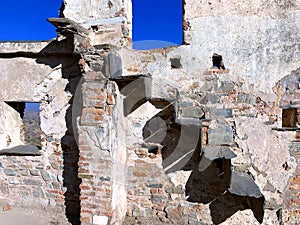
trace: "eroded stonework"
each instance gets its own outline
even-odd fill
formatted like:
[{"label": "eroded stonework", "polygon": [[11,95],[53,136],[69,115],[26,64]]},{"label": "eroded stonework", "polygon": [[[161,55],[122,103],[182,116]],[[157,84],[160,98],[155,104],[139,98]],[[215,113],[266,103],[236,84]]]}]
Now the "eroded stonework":
[{"label": "eroded stonework", "polygon": [[[237,224],[298,224],[300,220],[299,184],[300,140],[299,130],[300,78],[299,1],[200,1],[186,0],[184,4],[183,27],[183,45],[145,51],[131,50],[131,1],[77,1],[65,0],[60,15],[66,17],[48,19],[57,28],[58,38],[50,42],[24,43],[0,42],[1,85],[0,124],[0,203],[16,206],[29,205],[36,207],[52,208],[62,218],[60,223],[82,224]],[[28,147],[22,138],[22,109],[14,106],[16,102],[40,102],[41,149],[26,154]]]}]

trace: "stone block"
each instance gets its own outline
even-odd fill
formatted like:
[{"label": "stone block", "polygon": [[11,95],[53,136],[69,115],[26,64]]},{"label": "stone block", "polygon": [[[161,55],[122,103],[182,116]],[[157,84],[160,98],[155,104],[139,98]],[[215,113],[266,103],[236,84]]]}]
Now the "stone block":
[{"label": "stone block", "polygon": [[37,147],[33,145],[20,145],[15,147],[7,149],[4,149],[0,151],[0,155],[6,155],[23,156],[40,156],[41,154],[40,149]]},{"label": "stone block", "polygon": [[108,56],[108,61],[109,73],[109,77],[113,79],[117,79],[122,77],[122,62],[121,58],[113,53],[110,53]]},{"label": "stone block", "polygon": [[92,72],[88,72],[84,74],[84,77],[85,81],[89,81],[87,82],[92,81],[92,82],[95,81],[100,81],[104,79],[104,77],[102,73],[103,72],[99,72],[91,71]]},{"label": "stone block", "polygon": [[201,103],[203,102],[203,104],[210,103],[215,104],[220,102],[220,99],[222,95],[213,93],[206,93],[205,97],[204,98]]},{"label": "stone block", "polygon": [[153,202],[160,203],[164,203],[162,202],[166,200],[166,196],[160,195],[152,195],[151,197],[151,201]]},{"label": "stone block", "polygon": [[92,218],[93,224],[100,225],[107,225],[108,223],[108,218],[107,216],[93,215],[93,220]]},{"label": "stone block", "polygon": [[7,183],[1,182],[0,183],[0,193],[4,194],[4,195],[9,193],[9,185]]},{"label": "stone block", "polygon": [[154,184],[149,183],[151,184],[146,184],[147,187],[152,188],[162,188],[162,184],[158,183],[152,183]]},{"label": "stone block", "polygon": [[167,206],[165,210],[167,214],[167,218],[171,219],[170,220],[175,222],[182,219],[182,208],[179,206]]},{"label": "stone block", "polygon": [[213,108],[209,108],[208,111],[209,118],[213,119],[214,118],[231,118],[233,117],[232,110],[233,109],[223,109]]},{"label": "stone block", "polygon": [[180,101],[179,104],[180,109],[181,108],[192,107],[193,106],[193,102],[189,101]]},{"label": "stone block", "polygon": [[235,84],[233,82],[227,81],[219,81],[214,87],[214,91],[218,93],[227,93],[233,91],[235,87]]},{"label": "stone block", "polygon": [[262,197],[261,191],[260,190],[253,179],[249,174],[245,173],[232,172],[231,177],[230,183],[230,187],[228,190],[230,193],[242,196],[246,196],[258,198]]},{"label": "stone block", "polygon": [[236,155],[229,147],[225,146],[205,146],[207,147],[203,147],[204,156],[209,159],[212,160],[219,158],[231,159],[236,157]]},{"label": "stone block", "polygon": [[32,193],[34,197],[41,198],[45,197],[45,194],[42,188],[40,187],[36,188],[38,189],[33,190],[33,192]]},{"label": "stone block", "polygon": [[207,134],[208,140],[208,144],[211,145],[218,145],[229,144],[233,144],[233,131],[231,127],[229,126],[223,126],[225,127],[220,127],[213,129],[208,129]]},{"label": "stone block", "polygon": [[12,184],[20,184],[20,181],[16,178],[11,178],[13,179],[9,179],[9,183]]},{"label": "stone block", "polygon": [[24,184],[29,185],[38,186],[42,186],[42,182],[39,180],[31,179],[27,178],[23,180]]},{"label": "stone block", "polygon": [[253,104],[251,105],[255,104],[256,100],[256,97],[250,94],[244,93],[239,93],[237,96],[237,103],[240,103]]},{"label": "stone block", "polygon": [[13,169],[9,168],[5,168],[4,171],[7,176],[16,176],[17,174],[17,172]]},{"label": "stone block", "polygon": [[191,118],[189,117],[196,118],[200,118],[204,116],[204,112],[202,108],[198,107],[197,108],[195,107],[191,108],[186,108],[182,109],[182,111],[181,116],[187,118]]},{"label": "stone block", "polygon": [[43,170],[41,171],[41,175],[44,181],[48,181],[51,180],[51,177],[49,173]]}]

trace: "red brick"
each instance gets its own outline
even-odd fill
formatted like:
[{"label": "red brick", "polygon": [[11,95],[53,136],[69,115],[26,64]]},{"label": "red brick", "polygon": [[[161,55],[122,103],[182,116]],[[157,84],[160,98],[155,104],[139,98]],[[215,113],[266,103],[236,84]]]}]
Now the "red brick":
[{"label": "red brick", "polygon": [[158,189],[151,189],[150,192],[152,195],[157,194],[158,194]]},{"label": "red brick", "polygon": [[292,185],[296,184],[300,184],[300,176],[296,177],[295,177],[291,180],[290,184]]},{"label": "red brick", "polygon": [[91,147],[88,145],[79,145],[79,150],[82,151],[91,151]]},{"label": "red brick", "polygon": [[295,217],[300,218],[300,210],[296,210],[294,211],[290,211],[290,215]]},{"label": "red brick", "polygon": [[133,172],[133,175],[139,177],[147,177],[147,173],[143,172]]},{"label": "red brick", "polygon": [[105,102],[101,101],[97,101],[95,104],[95,108],[105,108],[106,105]]},{"label": "red brick", "polygon": [[65,193],[61,190],[48,189],[47,192],[60,195],[63,195]]},{"label": "red brick", "polygon": [[108,94],[107,97],[107,104],[112,105],[116,104],[115,103],[115,99],[113,95],[112,94]]},{"label": "red brick", "polygon": [[290,189],[293,190],[300,190],[300,183],[295,183],[297,184],[290,185]]},{"label": "red brick", "polygon": [[80,221],[84,223],[91,223],[92,222],[92,218],[90,217],[80,217]]},{"label": "red brick", "polygon": [[104,117],[105,116],[98,115],[96,115],[92,117],[92,120],[96,121],[100,121],[98,122],[103,121]]},{"label": "red brick", "polygon": [[81,184],[79,186],[81,190],[89,190],[92,188],[90,186]]},{"label": "red brick", "polygon": [[102,101],[106,103],[106,98],[107,100],[106,96],[100,95],[95,95],[97,96],[89,97],[90,100],[97,100]]},{"label": "red brick", "polygon": [[86,192],[88,191],[83,189],[81,191],[81,195],[84,196],[96,196],[96,193],[94,191],[90,191]]},{"label": "red brick", "polygon": [[81,161],[85,162],[87,161],[91,161],[94,159],[80,156],[79,159],[79,163]]},{"label": "red brick", "polygon": [[97,205],[96,204],[88,203],[81,203],[81,209],[96,209],[97,207]]},{"label": "red brick", "polygon": [[111,105],[108,105],[107,112],[108,116],[112,116],[113,108],[115,106]]},{"label": "red brick", "polygon": [[80,201],[88,200],[88,197],[86,196],[81,196],[79,197]]},{"label": "red brick", "polygon": [[90,81],[97,80],[102,80],[104,76],[103,75],[102,73],[93,71],[92,71],[85,73],[84,78],[86,80],[92,80]]},{"label": "red brick", "polygon": [[112,217],[113,213],[113,211],[104,211],[100,213],[101,215],[109,217]]},{"label": "red brick", "polygon": [[80,167],[88,167],[89,165],[89,163],[88,162],[80,161],[78,163],[79,168]]},{"label": "red brick", "polygon": [[87,139],[83,137],[82,138],[80,134],[79,137],[78,145],[82,146],[83,145],[88,145],[87,140]]},{"label": "red brick", "polygon": [[81,209],[80,212],[82,213],[91,214],[92,216],[93,212],[91,210],[85,209]]},{"label": "red brick", "polygon": [[89,170],[81,167],[79,169],[78,167],[78,172],[81,173],[89,173]]},{"label": "red brick", "polygon": [[290,203],[291,205],[295,206],[300,207],[300,199],[292,199]]},{"label": "red brick", "polygon": [[88,114],[101,115],[104,115],[105,111],[103,109],[95,108],[84,108],[82,111],[83,116],[84,114]]}]

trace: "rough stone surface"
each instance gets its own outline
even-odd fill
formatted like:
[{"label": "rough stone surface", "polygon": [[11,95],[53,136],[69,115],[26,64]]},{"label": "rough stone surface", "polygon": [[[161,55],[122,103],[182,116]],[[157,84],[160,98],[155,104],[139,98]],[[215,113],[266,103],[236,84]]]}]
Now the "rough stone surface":
[{"label": "rough stone surface", "polygon": [[[144,51],[131,50],[131,1],[75,0],[65,0],[60,15],[67,18],[50,19],[57,28],[58,38],[50,42],[0,42],[0,149],[0,202],[6,211],[13,207],[25,205],[34,208],[56,209],[59,220],[50,223],[63,224],[68,220],[72,225],[114,224],[299,224],[300,155],[298,123],[300,64],[299,35],[300,1],[253,0],[249,1],[184,1],[183,30],[184,45],[180,46]],[[26,144],[23,137],[22,105],[14,102],[40,102],[40,113],[41,141],[39,155],[24,151]],[[221,55],[226,69],[213,68],[212,61],[214,53]],[[283,109],[291,109],[292,115],[283,113]],[[290,121],[290,127],[283,126],[286,119]],[[21,145],[22,154],[14,152]]]}]

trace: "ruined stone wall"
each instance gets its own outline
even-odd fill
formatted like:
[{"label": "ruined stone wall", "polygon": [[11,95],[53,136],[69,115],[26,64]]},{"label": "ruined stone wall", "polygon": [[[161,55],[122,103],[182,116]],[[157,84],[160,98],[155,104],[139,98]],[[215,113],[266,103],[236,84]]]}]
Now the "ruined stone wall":
[{"label": "ruined stone wall", "polygon": [[[153,118],[164,118],[157,123],[164,123],[164,126],[152,125],[145,109],[139,111],[130,123],[134,129],[127,134],[136,146],[128,145],[129,181],[129,214],[132,218],[141,216],[152,217],[168,216],[168,205],[176,204],[177,218],[181,218],[185,215],[184,211],[178,210],[178,205],[186,207],[192,202],[196,202],[197,207],[209,207],[210,215],[201,212],[195,215],[198,222],[209,223],[234,223],[296,224],[299,219],[299,212],[297,183],[299,168],[297,152],[296,129],[282,129],[282,110],[288,107],[297,108],[298,91],[299,45],[298,35],[299,1],[288,2],[268,1],[252,1],[245,3],[234,1],[185,1],[185,22],[184,41],[186,45],[167,49],[139,52],[120,51],[123,61],[123,76],[143,74],[152,77],[150,104],[150,108],[158,104],[155,99],[164,99],[174,106],[173,113],[169,117],[182,128],[190,124],[197,125],[200,119],[202,132],[201,151],[187,157],[197,162],[194,169],[186,168],[190,162],[184,160],[183,154],[188,155],[188,150],[179,143],[184,140],[182,132],[176,135],[175,127],[171,128],[167,119],[162,115],[153,112]],[[152,174],[159,174],[156,160],[151,159],[153,146],[143,146],[143,140],[149,142],[144,129],[152,129],[150,135],[160,131],[161,137],[151,140],[162,146],[161,162],[167,177],[154,179]],[[220,180],[212,180],[206,183],[200,177],[214,172],[208,165],[214,165],[225,173],[217,159],[223,159],[222,164],[230,163],[230,185],[226,180],[226,176]],[[170,194],[166,194],[167,180],[172,177],[179,178],[182,171],[188,171],[180,189],[184,196],[173,201]],[[212,70],[212,57],[214,52],[222,55],[226,70]],[[253,189],[243,192],[236,191],[248,179],[246,173],[252,177]],[[213,201],[208,200],[211,196],[215,197],[227,187],[227,192],[243,197],[237,199],[221,195]],[[173,159],[169,153],[172,141],[181,148],[182,153],[178,153]],[[286,76],[294,77],[292,89],[279,81]],[[232,204],[231,208],[236,208],[236,212],[218,211],[221,204]],[[153,196],[156,191],[147,186],[147,182],[155,180],[160,195]],[[263,206],[253,209],[253,195],[256,200],[263,199]],[[169,157],[176,162],[174,166],[179,172],[171,171]],[[207,191],[198,187],[217,188],[219,183],[219,190]],[[290,103],[286,105],[279,103],[283,97]],[[249,221],[240,221],[241,214],[247,217]],[[234,205],[238,202],[247,201],[243,206]],[[194,141],[194,150],[198,148],[198,142]],[[159,204],[164,205],[161,210],[156,211]],[[168,134],[168,129],[173,129],[172,134]],[[210,163],[205,164],[205,157]],[[240,179],[240,184],[233,182]],[[176,136],[180,140],[176,144]],[[287,91],[282,94],[282,88]],[[171,135],[165,142],[167,135]]]},{"label": "ruined stone wall", "polygon": [[94,31],[89,34],[90,42],[94,45],[108,43],[115,45],[119,45],[124,46],[131,45],[132,37],[132,6],[131,1],[113,0],[86,0],[80,1],[68,0],[64,0],[62,9],[64,17],[68,18],[72,20],[86,28]]},{"label": "ruined stone wall", "polygon": [[[0,127],[1,133],[1,154],[0,158],[1,170],[1,205],[6,204],[12,207],[28,207],[53,209],[48,214],[55,220],[60,219],[63,224],[68,219],[72,221],[71,215],[80,213],[76,209],[76,204],[79,204],[79,181],[77,177],[78,150],[73,129],[70,123],[71,118],[72,98],[81,75],[78,64],[78,56],[72,55],[71,48],[65,41],[61,42],[54,41],[37,43],[5,42],[1,43],[0,63],[1,67],[1,111]],[[18,104],[36,102],[40,103],[39,118],[41,131],[36,133],[40,139],[38,146],[26,143],[22,137],[23,122],[22,117],[23,112],[16,110],[11,102]]]},{"label": "ruined stone wall", "polygon": [[[298,119],[299,97],[299,1],[200,1],[186,0],[184,4],[184,45],[146,51],[130,50],[130,29],[125,27],[131,24],[130,1],[65,1],[63,15],[79,24],[66,20],[52,20],[60,35],[57,42],[36,44],[37,51],[31,44],[16,44],[10,47],[6,42],[0,46],[3,69],[3,93],[0,101],[41,101],[42,150],[40,156],[2,156],[1,169],[4,178],[1,185],[2,196],[12,201],[14,195],[22,197],[19,187],[26,189],[31,202],[66,206],[65,210],[70,222],[85,224],[138,224],[299,224],[299,131],[296,123]],[[18,113],[9,109],[5,102],[1,104],[1,146],[7,145],[6,137],[8,133],[14,138],[20,132],[10,128],[19,126],[20,121]],[[225,68],[213,64],[214,53],[221,54]],[[16,82],[11,90],[7,88],[15,74],[24,78],[22,82]],[[8,63],[24,65],[17,69],[17,73],[9,73]],[[17,145],[23,140],[14,139],[9,143]],[[35,74],[33,83],[27,80],[32,77],[31,67]],[[57,43],[67,43],[63,48]],[[14,122],[6,121],[10,117]]]}]

